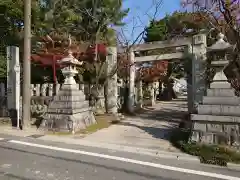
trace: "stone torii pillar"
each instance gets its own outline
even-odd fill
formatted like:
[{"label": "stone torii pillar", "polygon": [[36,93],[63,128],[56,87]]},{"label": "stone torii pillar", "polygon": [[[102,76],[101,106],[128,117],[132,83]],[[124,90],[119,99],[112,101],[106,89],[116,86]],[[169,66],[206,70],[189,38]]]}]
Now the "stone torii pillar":
[{"label": "stone torii pillar", "polygon": [[134,99],[135,93],[135,56],[133,51],[131,49],[129,55],[128,53],[130,63],[129,74],[129,90],[128,105],[128,109],[130,113],[133,113],[134,112],[135,102],[134,104],[135,100],[135,97]]}]

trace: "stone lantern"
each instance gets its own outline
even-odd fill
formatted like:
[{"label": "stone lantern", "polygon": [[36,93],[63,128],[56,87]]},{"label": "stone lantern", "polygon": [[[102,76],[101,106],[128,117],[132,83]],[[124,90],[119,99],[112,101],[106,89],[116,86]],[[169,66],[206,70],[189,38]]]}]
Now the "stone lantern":
[{"label": "stone lantern", "polygon": [[71,51],[69,51],[68,54],[68,56],[57,62],[62,66],[64,67],[61,69],[62,73],[65,78],[64,83],[66,85],[75,85],[76,83],[75,78],[74,80],[74,76],[78,73],[77,68],[77,67],[82,65],[82,62],[79,61],[75,58],[73,56]]},{"label": "stone lantern", "polygon": [[41,125],[45,130],[54,131],[72,132],[73,133],[80,130],[80,129],[84,129],[88,126],[96,123],[96,121],[92,111],[89,106],[89,102],[85,100],[85,96],[82,90],[79,90],[79,85],[78,87],[74,78],[74,77],[78,72],[76,68],[82,64],[81,62],[74,58],[71,51],[69,51],[68,56],[64,58],[58,62],[62,68],[62,72],[65,78],[63,85],[59,91],[56,96],[54,96],[53,100],[49,105],[47,112]]},{"label": "stone lantern", "polygon": [[228,42],[224,41],[224,35],[220,33],[217,42],[210,47],[207,48],[209,53],[213,54],[213,60],[210,65],[215,69],[215,74],[212,82],[207,90],[206,96],[203,96],[203,100],[202,104],[199,104],[197,110],[197,114],[191,114],[192,126],[193,127],[192,132],[191,140],[197,142],[213,144],[227,144],[233,146],[239,146],[240,136],[239,128],[240,118],[240,98],[236,97],[234,93],[234,90],[228,82],[224,70],[227,66],[229,64],[229,60],[227,58],[227,54],[231,52],[234,48]]},{"label": "stone lantern", "polygon": [[227,53],[233,50],[233,46],[228,43],[229,42],[224,41],[224,35],[221,33],[219,33],[217,42],[211,46],[207,48],[209,53],[211,53],[213,56],[213,60],[211,63],[211,67],[213,67],[215,71],[215,74],[213,78],[213,82],[211,84],[211,88],[222,88],[227,87],[225,88],[230,88],[230,84],[225,82],[227,81],[227,77],[225,75],[224,70],[229,63],[229,61],[227,57]]}]

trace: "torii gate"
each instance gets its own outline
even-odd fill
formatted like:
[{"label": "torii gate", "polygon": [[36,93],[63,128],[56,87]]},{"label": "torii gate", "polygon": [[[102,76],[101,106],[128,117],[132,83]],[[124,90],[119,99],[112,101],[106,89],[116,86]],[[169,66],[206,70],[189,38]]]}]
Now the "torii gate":
[{"label": "torii gate", "polygon": [[[129,51],[128,49],[129,57],[130,61],[132,65],[130,66],[129,89],[129,94],[128,109],[132,112],[134,111],[135,77],[135,73],[136,69],[135,67],[136,63],[140,62],[157,61],[155,60],[162,61],[160,60],[168,61],[172,61],[182,59],[190,58],[192,62],[192,77],[188,77],[188,83],[187,87],[188,91],[188,109],[189,113],[194,112],[196,107],[202,100],[205,90],[205,82],[204,77],[205,69],[204,65],[207,58],[206,54],[207,50],[206,49],[207,45],[206,40],[206,34],[202,33],[189,37],[174,38],[167,41],[162,41],[158,42],[141,44],[133,46]],[[184,52],[167,53],[158,55],[149,56],[135,57],[135,52],[160,49],[171,48],[177,48],[180,47],[184,48]],[[141,86],[137,88],[142,88]]]}]

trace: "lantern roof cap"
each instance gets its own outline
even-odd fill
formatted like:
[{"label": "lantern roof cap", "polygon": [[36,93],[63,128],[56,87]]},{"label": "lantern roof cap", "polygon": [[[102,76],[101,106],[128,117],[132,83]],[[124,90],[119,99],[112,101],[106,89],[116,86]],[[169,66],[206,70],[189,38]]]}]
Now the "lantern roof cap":
[{"label": "lantern roof cap", "polygon": [[69,64],[70,66],[70,64],[78,66],[82,65],[83,62],[78,61],[78,59],[74,58],[75,57],[71,54],[73,54],[71,50],[68,51],[68,56],[67,56],[57,62],[60,64]]},{"label": "lantern roof cap", "polygon": [[217,42],[212,45],[212,46],[206,48],[211,52],[212,51],[220,51],[233,50],[234,46],[224,40],[225,35],[221,33],[218,34],[218,38]]}]

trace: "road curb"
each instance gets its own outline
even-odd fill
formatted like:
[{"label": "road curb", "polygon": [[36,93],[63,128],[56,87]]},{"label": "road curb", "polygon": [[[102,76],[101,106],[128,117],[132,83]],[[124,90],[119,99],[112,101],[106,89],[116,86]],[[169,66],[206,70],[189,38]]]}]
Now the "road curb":
[{"label": "road curb", "polygon": [[239,170],[240,172],[240,164],[228,163],[227,162],[227,167],[230,169]]},{"label": "road curb", "polygon": [[125,152],[133,153],[138,154],[146,155],[158,158],[175,159],[179,160],[196,161],[200,162],[198,157],[193,156],[189,155],[179,152],[171,152],[160,150],[147,149],[143,148],[130,146],[115,144],[109,143],[91,142],[84,140],[81,139],[77,140],[70,138],[66,138],[60,137],[62,138],[56,137],[54,137],[46,135],[37,139],[55,142],[62,142],[67,144],[84,145],[82,146],[94,147],[112,150],[114,151]]},{"label": "road curb", "polygon": [[[44,137],[38,138],[40,139],[55,142],[63,142],[67,144],[84,145],[82,146],[90,147],[94,147],[99,148],[106,149],[118,152],[125,152],[137,154],[145,155],[157,158],[173,159],[187,161],[195,162],[207,166],[212,164],[207,164],[201,163],[199,157],[195,156],[193,156],[179,152],[171,152],[167,151],[159,150],[148,149],[130,146],[121,145],[115,144],[94,142],[89,142],[85,140],[75,140],[75,142],[72,141],[74,140],[68,140],[72,138],[63,138],[65,139],[64,141],[62,137],[62,141],[57,141],[52,139],[48,139],[52,137],[42,136]],[[240,170],[240,165],[232,163],[227,163],[227,168],[229,169],[236,170]],[[218,167],[221,167],[219,166],[215,165]]]}]

